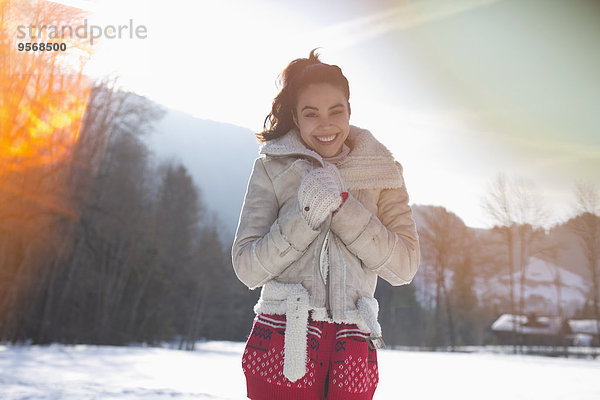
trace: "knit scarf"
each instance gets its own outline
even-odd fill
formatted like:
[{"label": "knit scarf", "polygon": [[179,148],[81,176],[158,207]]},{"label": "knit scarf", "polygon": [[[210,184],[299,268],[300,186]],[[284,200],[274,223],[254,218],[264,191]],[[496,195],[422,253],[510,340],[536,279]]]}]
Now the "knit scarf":
[{"label": "knit scarf", "polygon": [[[402,187],[403,183],[401,166],[394,159],[390,151],[367,130],[351,125],[349,135],[345,142],[350,149],[348,156],[336,163],[341,175],[345,182],[348,190],[375,189],[392,189]],[[297,129],[292,129],[282,137],[260,144],[259,154],[278,156],[290,156],[294,155],[310,157],[315,160],[323,167],[325,161],[319,154],[305,146],[301,140]]]}]

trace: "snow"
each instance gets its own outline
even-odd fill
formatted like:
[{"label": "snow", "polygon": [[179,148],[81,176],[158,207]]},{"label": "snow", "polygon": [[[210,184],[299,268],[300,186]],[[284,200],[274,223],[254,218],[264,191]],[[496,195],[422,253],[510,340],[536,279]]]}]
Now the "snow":
[{"label": "snow", "polygon": [[[588,285],[582,277],[563,268],[551,262],[535,257],[530,257],[526,270],[526,281],[524,293],[526,299],[525,312],[535,312],[539,314],[557,314],[557,294],[554,276],[559,275],[561,284],[561,307],[565,315],[572,315],[575,310],[579,308],[585,303],[586,295],[589,291]],[[509,289],[510,275],[503,270],[493,277],[487,277],[479,276],[475,277],[475,291],[479,299],[494,299],[499,302],[509,298]],[[435,280],[433,267],[422,263],[414,281],[418,299],[421,303],[425,303],[432,298],[435,292]],[[515,295],[518,297],[520,293],[520,272],[516,271],[512,276],[514,284]],[[445,278],[446,287],[451,288],[454,275],[452,270],[446,269]]]},{"label": "snow", "polygon": [[585,320],[569,320],[568,322],[570,327],[573,332],[591,335],[596,335],[600,334],[598,327],[597,321],[592,319],[587,319]]},{"label": "snow", "polygon": [[557,317],[545,317],[541,316],[536,318],[536,323],[540,325],[532,326],[525,325],[528,323],[528,316],[520,315],[503,314],[493,323],[491,327],[493,331],[498,331],[511,332],[515,327],[515,323],[521,333],[527,334],[558,335],[561,328],[561,319]]},{"label": "snow", "polygon": [[[539,314],[557,314],[557,294],[553,276],[558,273],[561,283],[561,306],[566,315],[570,315],[584,304],[588,290],[588,286],[583,278],[553,263],[534,257],[530,257],[526,270],[526,281],[524,295],[526,299],[525,312],[535,312]],[[479,298],[486,298],[509,299],[509,274],[503,273],[492,279],[486,279],[480,278],[476,279],[476,291]],[[515,271],[512,276],[514,283],[515,294],[518,298],[520,291],[520,272]]]},{"label": "snow", "polygon": [[[71,346],[58,345],[42,346],[0,346],[0,398],[8,400],[41,399],[151,399],[245,399],[245,382],[241,366],[241,356],[245,344],[234,342],[205,342],[198,344],[196,352],[189,352],[163,348],[94,346],[87,345]],[[380,383],[374,400],[405,398],[436,399],[442,398],[479,399],[579,399],[600,399],[600,360],[551,358],[483,353],[445,353],[387,350],[379,350]]]}]

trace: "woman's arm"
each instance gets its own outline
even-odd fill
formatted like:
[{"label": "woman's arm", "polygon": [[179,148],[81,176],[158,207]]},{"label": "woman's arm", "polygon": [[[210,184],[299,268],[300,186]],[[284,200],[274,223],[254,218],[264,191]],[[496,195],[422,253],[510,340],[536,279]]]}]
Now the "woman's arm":
[{"label": "woman's arm", "polygon": [[293,196],[289,201],[296,203],[289,205],[287,213],[280,215],[280,205],[275,194],[272,182],[265,169],[262,158],[258,158],[255,162],[249,182],[232,249],[232,260],[234,269],[239,279],[251,289],[261,286],[269,280],[283,272],[291,263],[300,258],[306,249],[318,235],[320,231],[312,229],[300,213],[297,196]]},{"label": "woman's arm", "polygon": [[418,236],[410,207],[408,203],[408,194],[404,184],[401,188],[382,190],[378,202],[378,212],[376,216],[365,208],[357,199],[350,195],[338,212],[332,218],[331,229],[346,245],[351,252],[361,259],[365,267],[374,271],[394,286],[410,283],[416,273],[419,265],[420,255]]}]

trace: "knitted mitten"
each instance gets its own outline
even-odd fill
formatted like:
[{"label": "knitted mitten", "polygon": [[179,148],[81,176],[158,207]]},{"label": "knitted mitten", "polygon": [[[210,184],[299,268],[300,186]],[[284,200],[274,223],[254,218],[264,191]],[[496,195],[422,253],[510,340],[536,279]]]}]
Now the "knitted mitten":
[{"label": "knitted mitten", "polygon": [[335,210],[342,204],[340,181],[333,171],[329,168],[315,168],[305,176],[299,187],[298,194],[298,198],[302,215],[305,219],[312,229],[317,229],[320,224]]},{"label": "knitted mitten", "polygon": [[346,188],[345,183],[338,169],[334,164],[325,161],[324,166],[328,171],[330,171],[339,186],[341,192],[345,192]]}]

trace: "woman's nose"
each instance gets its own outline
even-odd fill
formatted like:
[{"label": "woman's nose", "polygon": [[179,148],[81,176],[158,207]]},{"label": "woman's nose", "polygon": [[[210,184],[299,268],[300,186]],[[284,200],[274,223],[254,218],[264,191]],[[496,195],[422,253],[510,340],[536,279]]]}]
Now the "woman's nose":
[{"label": "woman's nose", "polygon": [[320,124],[322,127],[326,127],[330,125],[332,125],[331,124],[330,120],[328,116],[322,116],[320,119]]}]

